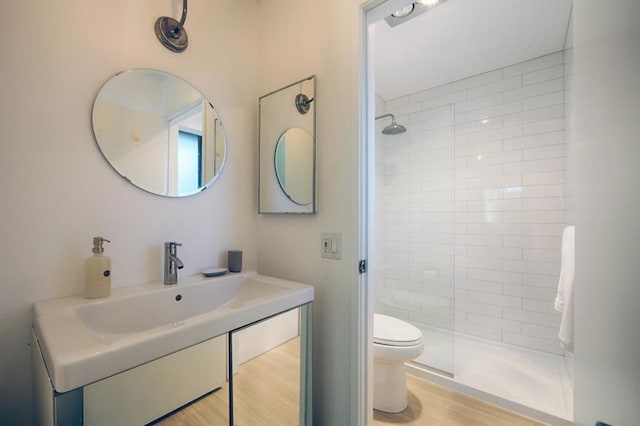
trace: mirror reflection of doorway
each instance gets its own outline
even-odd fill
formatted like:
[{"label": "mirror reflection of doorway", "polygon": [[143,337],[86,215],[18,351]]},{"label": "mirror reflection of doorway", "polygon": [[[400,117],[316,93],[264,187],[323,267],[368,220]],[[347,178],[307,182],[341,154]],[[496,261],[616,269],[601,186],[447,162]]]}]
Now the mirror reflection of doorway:
[{"label": "mirror reflection of doorway", "polygon": [[192,193],[197,191],[202,185],[202,163],[201,159],[202,155],[202,136],[181,130],[178,134],[178,189],[179,193]]}]

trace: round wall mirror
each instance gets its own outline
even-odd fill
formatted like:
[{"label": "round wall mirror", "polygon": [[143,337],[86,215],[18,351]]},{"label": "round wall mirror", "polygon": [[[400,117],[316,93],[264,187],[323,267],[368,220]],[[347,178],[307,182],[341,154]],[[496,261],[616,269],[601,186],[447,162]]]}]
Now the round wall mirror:
[{"label": "round wall mirror", "polygon": [[226,139],[222,123],[211,102],[200,92],[184,80],[164,72],[155,70],[138,69],[119,73],[107,82],[100,90],[94,102],[92,116],[93,131],[98,145],[105,158],[118,173],[134,185],[146,191],[163,196],[178,197],[193,195],[209,187],[221,173],[226,159]]},{"label": "round wall mirror", "polygon": [[313,159],[314,151],[312,135],[304,129],[293,127],[285,131],[280,137],[277,143],[275,151],[275,169],[278,182],[284,193],[294,202],[300,205],[307,205],[311,203],[313,199],[313,183],[314,163]]}]

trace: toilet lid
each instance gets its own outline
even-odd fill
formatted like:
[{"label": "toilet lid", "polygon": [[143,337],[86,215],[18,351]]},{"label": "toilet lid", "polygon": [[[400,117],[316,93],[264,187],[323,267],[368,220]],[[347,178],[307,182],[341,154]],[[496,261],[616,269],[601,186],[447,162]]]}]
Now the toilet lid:
[{"label": "toilet lid", "polygon": [[374,324],[373,331],[374,343],[392,346],[411,346],[419,344],[423,341],[423,337],[421,331],[416,327],[406,322],[396,318],[380,314],[374,314]]}]

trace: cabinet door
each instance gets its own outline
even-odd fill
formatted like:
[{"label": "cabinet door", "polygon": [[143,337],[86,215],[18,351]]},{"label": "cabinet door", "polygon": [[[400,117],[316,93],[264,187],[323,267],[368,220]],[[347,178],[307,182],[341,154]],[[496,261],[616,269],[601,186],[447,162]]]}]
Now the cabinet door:
[{"label": "cabinet door", "polygon": [[[215,338],[87,386],[84,389],[84,425],[91,426],[148,424],[224,385],[226,378],[226,335]],[[217,405],[218,409],[207,415],[211,419],[209,424],[228,424],[228,398],[224,389],[213,393],[224,394],[224,400]],[[193,413],[184,409],[175,415],[183,416],[187,415],[197,417],[198,413]],[[175,424],[168,416],[160,423]]]},{"label": "cabinet door", "polygon": [[233,332],[232,337],[233,378],[232,383],[233,425],[252,425],[256,424],[280,426],[304,424],[308,424],[305,418],[306,408],[305,400],[307,381],[306,349],[309,336],[303,329],[303,324],[306,331],[307,321],[301,321],[301,317],[307,314],[309,308],[303,307],[282,314]]}]

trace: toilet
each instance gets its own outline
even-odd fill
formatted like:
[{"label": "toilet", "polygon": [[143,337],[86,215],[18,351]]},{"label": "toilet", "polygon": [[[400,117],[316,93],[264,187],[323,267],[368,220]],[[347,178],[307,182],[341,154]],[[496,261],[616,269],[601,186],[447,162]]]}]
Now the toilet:
[{"label": "toilet", "polygon": [[422,332],[414,326],[402,320],[382,314],[374,314],[373,336],[374,382],[373,391],[374,409],[390,413],[400,412],[408,408],[405,363],[418,357],[423,351],[424,346]]}]

